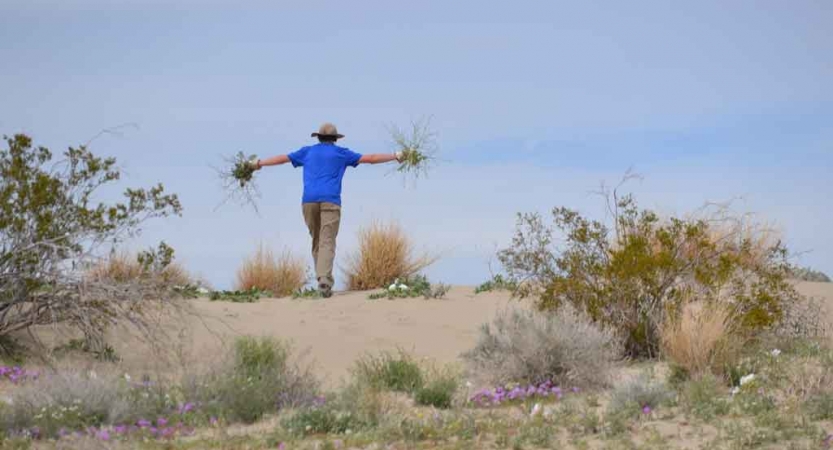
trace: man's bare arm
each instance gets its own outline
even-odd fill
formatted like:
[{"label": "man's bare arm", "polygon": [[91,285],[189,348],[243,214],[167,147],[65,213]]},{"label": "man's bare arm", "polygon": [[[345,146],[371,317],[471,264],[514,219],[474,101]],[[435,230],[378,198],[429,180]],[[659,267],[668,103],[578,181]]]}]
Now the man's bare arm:
[{"label": "man's bare arm", "polygon": [[393,161],[400,161],[401,155],[398,153],[385,154],[384,152],[379,154],[370,154],[364,155],[360,158],[359,163],[362,164],[374,164],[385,163]]},{"label": "man's bare arm", "polygon": [[256,169],[259,169],[263,167],[270,166],[281,165],[290,162],[289,156],[285,155],[276,156],[264,159],[260,159],[255,162]]}]

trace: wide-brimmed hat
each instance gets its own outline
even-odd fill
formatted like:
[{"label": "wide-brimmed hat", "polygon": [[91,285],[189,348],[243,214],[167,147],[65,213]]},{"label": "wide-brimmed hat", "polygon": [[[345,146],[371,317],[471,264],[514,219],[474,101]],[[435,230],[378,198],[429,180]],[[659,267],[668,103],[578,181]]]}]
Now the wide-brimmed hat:
[{"label": "wide-brimmed hat", "polygon": [[313,132],[310,137],[333,137],[337,139],[340,139],[344,137],[344,135],[338,133],[337,129],[335,125],[331,123],[323,123],[320,128],[318,132]]}]

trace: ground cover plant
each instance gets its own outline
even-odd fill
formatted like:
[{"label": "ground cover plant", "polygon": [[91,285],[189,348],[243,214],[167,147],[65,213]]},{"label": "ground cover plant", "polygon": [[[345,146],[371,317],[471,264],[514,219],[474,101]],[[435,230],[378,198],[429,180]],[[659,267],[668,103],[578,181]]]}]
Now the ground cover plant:
[{"label": "ground cover plant", "polygon": [[501,291],[507,291],[514,292],[518,287],[518,283],[514,280],[508,278],[500,274],[496,274],[490,279],[483,283],[482,283],[475,288],[475,294],[486,292]]},{"label": "ground cover plant", "polygon": [[383,291],[370,294],[368,298],[372,300],[385,298],[389,299],[422,297],[426,299],[442,299],[448,292],[451,286],[441,283],[432,286],[425,275],[418,275],[402,280],[396,279]]}]

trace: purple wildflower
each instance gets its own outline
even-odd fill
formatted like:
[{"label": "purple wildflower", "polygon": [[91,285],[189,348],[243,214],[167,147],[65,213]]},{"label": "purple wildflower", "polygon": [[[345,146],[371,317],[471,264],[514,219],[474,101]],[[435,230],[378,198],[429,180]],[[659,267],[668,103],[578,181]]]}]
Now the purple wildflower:
[{"label": "purple wildflower", "polygon": [[572,390],[573,393],[579,393],[580,391],[581,390],[577,387],[573,387]]},{"label": "purple wildflower", "polygon": [[645,405],[642,409],[642,413],[647,415],[650,414],[651,414],[652,410],[650,406],[651,405]]},{"label": "purple wildflower", "polygon": [[163,417],[159,417],[156,422],[158,427],[164,427],[168,424],[168,420]]},{"label": "purple wildflower", "polygon": [[160,436],[164,438],[168,438],[174,435],[175,429],[170,427],[166,427],[160,431]]},{"label": "purple wildflower", "polygon": [[101,429],[96,435],[96,436],[99,440],[108,441],[109,441],[110,437],[109,433],[107,430]]},{"label": "purple wildflower", "polygon": [[146,428],[151,426],[152,423],[149,421],[145,419],[140,419],[137,423],[138,427],[142,428]]},{"label": "purple wildflower", "polygon": [[155,427],[151,426],[149,429],[149,430],[152,435],[156,435],[158,433],[158,429]]},{"label": "purple wildflower", "polygon": [[62,438],[63,437],[67,436],[69,433],[66,429],[66,428],[61,427],[58,432],[58,436]]},{"label": "purple wildflower", "polygon": [[282,441],[278,446],[278,450],[285,450],[286,448],[285,444]]},{"label": "purple wildflower", "polygon": [[209,422],[211,426],[215,426],[218,424],[218,420],[216,417],[212,416],[211,418],[210,416]]},{"label": "purple wildflower", "polygon": [[118,434],[125,434],[127,431],[127,426],[125,425],[116,425],[114,428],[114,432]]}]

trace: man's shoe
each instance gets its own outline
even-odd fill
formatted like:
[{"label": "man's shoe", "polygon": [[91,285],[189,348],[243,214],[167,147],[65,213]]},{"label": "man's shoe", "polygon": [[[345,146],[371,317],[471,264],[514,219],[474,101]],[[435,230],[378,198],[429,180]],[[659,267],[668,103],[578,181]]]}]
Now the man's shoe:
[{"label": "man's shoe", "polygon": [[332,296],[332,290],[330,286],[326,284],[319,284],[319,289],[320,293],[323,298],[328,298]]}]

